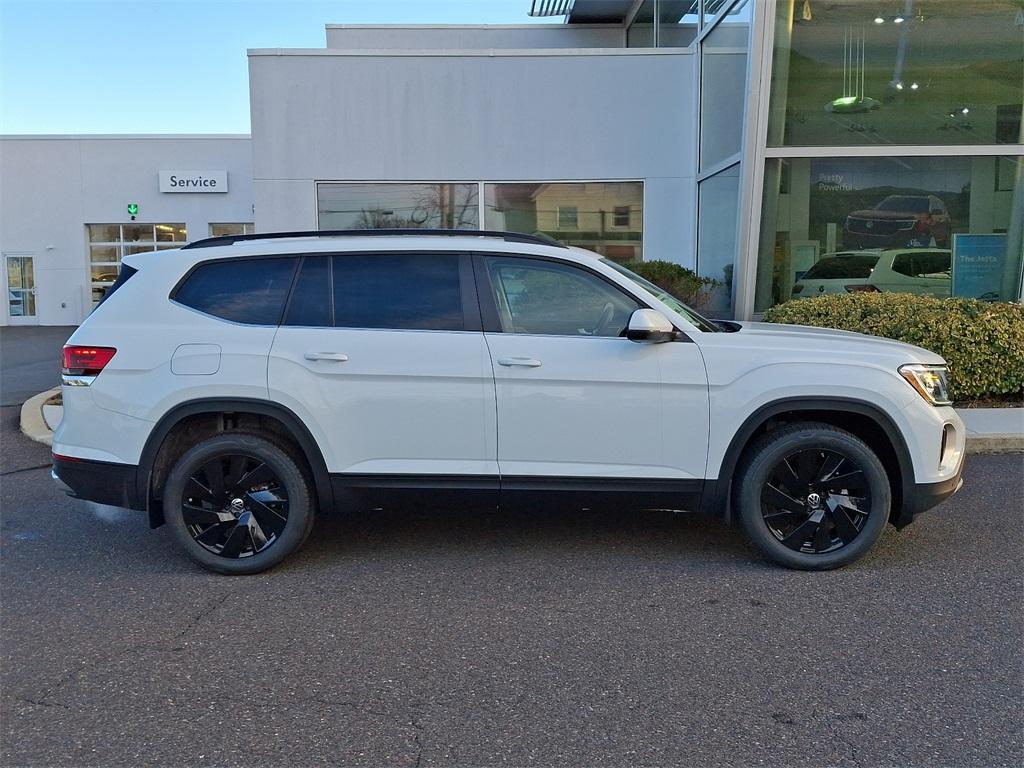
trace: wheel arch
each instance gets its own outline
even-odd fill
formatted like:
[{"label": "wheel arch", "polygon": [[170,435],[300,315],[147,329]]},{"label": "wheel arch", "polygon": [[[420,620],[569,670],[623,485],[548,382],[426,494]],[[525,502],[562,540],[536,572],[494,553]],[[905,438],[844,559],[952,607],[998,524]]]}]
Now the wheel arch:
[{"label": "wheel arch", "polygon": [[731,502],[736,471],[746,451],[755,439],[777,426],[798,421],[818,421],[847,430],[862,439],[878,454],[889,477],[892,495],[890,521],[899,529],[912,521],[913,511],[904,503],[905,495],[915,484],[912,459],[903,435],[892,419],[883,409],[872,403],[858,399],[838,397],[818,398],[791,397],[773,401],[761,406],[747,417],[733,436],[723,457],[716,481],[708,481],[702,500],[702,511],[719,515],[730,523],[732,517]]},{"label": "wheel arch", "polygon": [[205,430],[211,434],[245,430],[238,426],[240,419],[272,420],[281,426],[276,433],[278,438],[287,437],[301,453],[312,476],[319,507],[324,510],[333,506],[334,498],[328,471],[322,452],[305,424],[294,412],[280,404],[250,398],[207,398],[184,402],[177,405],[164,414],[151,432],[142,451],[136,476],[138,498],[145,501],[151,529],[164,524],[162,501],[154,482],[168,468],[161,465],[169,438],[179,426],[192,419],[201,421],[203,417],[214,417],[217,427]]}]

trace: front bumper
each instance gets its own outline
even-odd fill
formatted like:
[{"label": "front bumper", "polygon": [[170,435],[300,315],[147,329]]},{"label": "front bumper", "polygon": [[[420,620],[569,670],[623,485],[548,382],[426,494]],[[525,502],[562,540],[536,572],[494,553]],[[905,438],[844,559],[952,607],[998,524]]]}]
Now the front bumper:
[{"label": "front bumper", "polygon": [[54,455],[51,476],[62,490],[72,497],[107,505],[140,510],[144,510],[145,506],[138,498],[136,482],[138,470],[137,466],[131,465],[80,459]]},{"label": "front bumper", "polygon": [[890,521],[899,529],[911,523],[916,515],[924,512],[936,506],[946,500],[959,491],[963,484],[962,474],[965,462],[962,460],[954,475],[947,479],[936,483],[914,483],[904,487],[902,507],[898,515]]}]

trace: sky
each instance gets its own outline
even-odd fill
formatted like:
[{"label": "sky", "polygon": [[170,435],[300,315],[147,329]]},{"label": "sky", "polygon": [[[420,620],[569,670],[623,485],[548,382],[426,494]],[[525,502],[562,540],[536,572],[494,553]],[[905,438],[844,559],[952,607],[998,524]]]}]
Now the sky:
[{"label": "sky", "polygon": [[561,21],[529,18],[530,0],[209,0],[0,0],[0,134],[179,133],[249,133],[247,48],[322,48],[325,44],[325,23],[477,23],[506,24]]}]

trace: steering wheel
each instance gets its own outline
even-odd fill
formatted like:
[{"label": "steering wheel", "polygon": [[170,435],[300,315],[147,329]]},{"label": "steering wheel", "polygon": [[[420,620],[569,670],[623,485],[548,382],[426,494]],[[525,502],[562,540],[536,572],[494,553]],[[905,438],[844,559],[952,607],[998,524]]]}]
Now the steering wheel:
[{"label": "steering wheel", "polygon": [[593,330],[592,335],[596,336],[600,336],[607,326],[613,319],[615,312],[615,307],[613,303],[609,301],[604,306],[601,314]]}]

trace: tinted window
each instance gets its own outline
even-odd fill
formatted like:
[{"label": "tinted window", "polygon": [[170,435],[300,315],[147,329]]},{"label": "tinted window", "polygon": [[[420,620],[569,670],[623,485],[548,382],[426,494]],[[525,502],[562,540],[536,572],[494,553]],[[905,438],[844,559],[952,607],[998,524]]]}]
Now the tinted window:
[{"label": "tinted window", "polygon": [[174,299],[185,305],[206,313],[231,321],[251,324],[274,325],[279,323],[296,263],[297,258],[272,258],[268,259],[235,259],[204,264],[196,268],[176,292]]},{"label": "tinted window", "polygon": [[929,211],[929,199],[925,197],[890,196],[881,201],[876,207],[876,210],[884,211],[905,212],[925,213]]},{"label": "tinted window", "polygon": [[595,275],[577,268],[539,260],[494,258],[488,260],[488,267],[503,333],[615,337],[620,335],[628,323],[630,315],[640,306],[636,301]]},{"label": "tinted window", "polygon": [[339,327],[435,330],[465,330],[465,323],[459,269],[459,258],[456,254],[407,254],[338,255],[334,257],[333,273],[335,325]]},{"label": "tinted window", "polygon": [[900,253],[895,256],[893,262],[893,270],[898,273],[908,276],[914,276],[916,273],[915,254],[911,253]]},{"label": "tinted window", "polygon": [[306,256],[303,260],[289,303],[285,319],[283,325],[294,326],[329,327],[333,325],[330,287],[330,256]]},{"label": "tinted window", "polygon": [[878,259],[878,255],[840,255],[832,257],[826,257],[817,262],[803,275],[803,279],[830,279],[853,278],[866,278],[870,275]]}]

